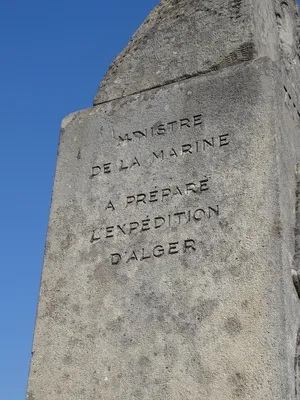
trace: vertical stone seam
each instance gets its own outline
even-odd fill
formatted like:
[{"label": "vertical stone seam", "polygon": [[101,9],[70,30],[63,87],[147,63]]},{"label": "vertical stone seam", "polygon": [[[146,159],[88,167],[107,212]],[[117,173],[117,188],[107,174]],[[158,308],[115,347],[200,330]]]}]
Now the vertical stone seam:
[{"label": "vertical stone seam", "polygon": [[[283,221],[283,214],[282,210],[285,205],[280,194],[280,190],[281,184],[280,180],[281,174],[281,151],[280,138],[283,132],[278,128],[281,126],[281,122],[278,118],[279,114],[274,111],[282,109],[282,99],[281,94],[282,86],[282,75],[281,70],[278,66],[278,63],[273,63],[272,84],[273,90],[272,107],[273,113],[274,112],[272,120],[271,127],[274,133],[275,158],[276,178],[276,189],[275,191],[276,201],[278,208],[278,221],[280,225],[279,249],[280,249],[279,259],[282,264],[277,268],[280,272],[278,293],[282,306],[280,309],[280,321],[282,321],[282,328],[285,333],[281,340],[281,344],[282,352],[281,356],[288,367],[289,357],[289,345],[286,339],[288,336],[288,325],[286,311],[288,309],[289,305],[286,294],[285,271],[284,259],[283,242],[284,227],[282,223]],[[281,393],[282,399],[287,399],[288,394],[290,393],[290,389],[287,383],[281,385]],[[285,382],[284,378],[285,371],[281,367],[280,374],[282,382]],[[277,79],[281,82],[280,83],[276,81]],[[275,6],[273,11],[275,14]]]},{"label": "vertical stone seam", "polygon": [[300,299],[300,166],[299,162],[296,166],[295,177],[295,223],[294,232],[295,238],[294,251],[293,264],[292,275],[294,286]]},{"label": "vertical stone seam", "polygon": [[295,244],[294,263],[294,268],[298,273],[300,270],[300,166],[299,162],[296,166],[296,171],[295,176],[296,180],[295,201]]}]

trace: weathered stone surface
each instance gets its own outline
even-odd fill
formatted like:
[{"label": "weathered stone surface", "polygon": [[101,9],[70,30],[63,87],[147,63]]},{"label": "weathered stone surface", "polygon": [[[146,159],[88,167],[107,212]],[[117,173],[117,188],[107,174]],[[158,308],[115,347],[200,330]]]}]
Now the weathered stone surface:
[{"label": "weathered stone surface", "polygon": [[294,14],[298,8],[295,0],[282,1],[268,0],[168,0],[160,2],[135,34],[126,48],[113,62],[106,76],[101,83],[93,104],[97,104],[168,83],[184,78],[217,70],[262,56],[268,56],[276,61],[280,56],[280,41],[278,35],[277,22],[283,27],[280,38],[288,51],[294,53],[296,45],[293,41],[293,32],[296,28]]},{"label": "weathered stone surface", "polygon": [[[62,130],[36,329],[29,388],[34,399],[200,399],[224,399],[245,398],[286,399],[293,389],[292,374],[288,374],[288,367],[293,368],[295,328],[294,320],[299,320],[298,312],[291,316],[291,349],[288,345],[286,300],[296,307],[298,300],[293,288],[288,257],[294,250],[293,224],[296,157],[291,148],[300,148],[295,136],[282,127],[284,88],[277,83],[280,73],[267,58],[247,65],[235,67],[210,77],[195,78],[76,113],[64,121]],[[282,157],[283,176],[279,175],[280,163],[277,157]],[[278,192],[279,185],[284,185],[289,191]]]},{"label": "weathered stone surface", "polygon": [[[300,398],[300,317],[299,313],[300,229],[300,126],[298,34],[294,2],[270,2],[269,15],[263,3],[245,1],[220,2],[218,14],[205,14],[223,48],[234,39],[234,29],[245,27],[235,39],[241,45],[252,40],[254,52],[250,59],[226,64],[228,67],[191,77],[191,50],[186,48],[186,65],[179,65],[182,72],[174,75],[175,82],[165,85],[166,79],[140,82],[139,93],[129,95],[139,73],[133,57],[128,90],[119,98],[70,115],[63,120],[45,256],[27,397],[28,400],[175,400],[228,400],[239,399],[294,400]],[[149,25],[154,26],[150,41],[175,11],[175,2],[167,1],[151,15]],[[122,86],[121,70],[103,82],[104,97],[119,97],[113,78]],[[206,2],[178,1],[177,11],[194,14],[197,3],[200,11]],[[243,10],[243,17],[232,19],[232,31],[221,26],[220,14],[230,16],[234,9]],[[185,38],[187,48],[196,46],[196,40]],[[156,21],[159,9],[165,13],[160,23]],[[171,48],[166,47],[166,57],[171,60]],[[144,37],[143,25],[137,36]]]}]

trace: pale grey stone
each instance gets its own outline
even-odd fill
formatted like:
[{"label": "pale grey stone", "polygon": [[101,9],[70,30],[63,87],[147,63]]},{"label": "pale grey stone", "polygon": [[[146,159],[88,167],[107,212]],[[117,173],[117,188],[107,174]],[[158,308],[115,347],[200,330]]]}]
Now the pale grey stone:
[{"label": "pale grey stone", "polygon": [[[94,100],[95,105],[100,103],[159,86],[181,79],[221,69],[244,61],[248,61],[257,57],[268,56],[274,60],[280,58],[280,40],[282,40],[289,51],[297,46],[293,43],[294,15],[297,5],[295,0],[282,1],[267,0],[167,0],[159,3],[132,38],[128,45],[121,54],[117,56],[100,85],[99,90]],[[277,22],[279,15],[283,15],[283,28],[279,39],[277,29]]]},{"label": "pale grey stone", "polygon": [[[27,396],[27,400],[216,400],[250,399],[281,400],[300,399],[300,323],[298,289],[300,265],[300,128],[298,33],[294,2],[269,2],[269,9],[258,3],[245,1],[220,2],[219,9],[228,16],[234,7],[243,11],[240,22],[233,18],[232,26],[247,26],[251,14],[266,28],[262,34],[254,24],[239,32],[241,44],[251,36],[255,45],[255,59],[241,60],[212,72],[182,79],[190,74],[191,58],[187,55],[186,64],[182,61],[174,82],[167,84],[164,78],[158,86],[155,79],[119,96],[113,80],[125,74],[132,89],[137,74],[133,57],[132,68],[114,74],[104,81],[104,95],[111,100],[65,117],[62,126],[40,294]],[[177,11],[195,13],[194,6],[199,2],[200,8],[207,2],[177,1]],[[233,31],[228,30],[228,36],[206,43],[207,47],[217,44],[221,50],[232,37]],[[170,22],[175,2],[166,1],[157,10],[170,6],[166,17]],[[186,48],[195,46],[184,30]],[[219,14],[206,15],[207,21],[219,20]]]}]

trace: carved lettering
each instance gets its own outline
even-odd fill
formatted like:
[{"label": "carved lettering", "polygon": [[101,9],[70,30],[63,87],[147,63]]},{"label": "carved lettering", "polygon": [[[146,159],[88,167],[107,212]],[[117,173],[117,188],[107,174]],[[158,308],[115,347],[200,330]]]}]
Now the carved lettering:
[{"label": "carved lettering", "polygon": [[164,134],[166,133],[166,129],[164,125],[165,124],[160,124],[157,129],[157,134],[160,135]]},{"label": "carved lettering", "polygon": [[174,187],[157,188],[148,192],[144,193],[135,194],[127,196],[125,202],[124,206],[127,207],[146,205],[146,204],[156,202],[165,202],[176,196],[180,196],[182,197],[186,195],[197,194],[201,194],[210,190],[210,178],[205,178],[195,182],[190,182],[180,185],[172,186]]},{"label": "carved lettering", "polygon": [[99,234],[99,231],[97,235],[97,230],[93,230],[92,237],[90,241],[92,244],[96,242],[98,242],[102,239],[101,238]]},{"label": "carved lettering", "polygon": [[120,164],[119,171],[123,171],[126,170],[131,169],[136,166],[140,166],[141,165],[138,159],[135,157],[134,159],[129,161],[130,162],[123,161],[125,160],[120,160]]},{"label": "carved lettering", "polygon": [[102,164],[102,167],[98,165],[93,167],[92,166],[92,171],[91,178],[93,178],[97,176],[102,172],[105,174],[108,174],[112,172],[111,169],[111,163],[106,163]]},{"label": "carved lettering", "polygon": [[[194,224],[203,225],[211,223],[220,216],[220,208],[218,204],[205,205],[206,193],[212,189],[212,178],[204,174],[197,179],[194,170],[191,174],[192,178],[182,182],[174,182],[172,175],[167,178],[167,182],[160,187],[156,186],[149,187],[145,181],[145,187],[141,184],[137,192],[117,195],[108,191],[104,203],[100,206],[105,210],[108,221],[92,231],[90,242],[108,248],[108,244],[128,242],[135,243],[131,248],[122,250],[116,249],[110,255],[110,262],[113,267],[121,263],[130,264],[152,260],[158,262],[168,256],[175,256],[180,254],[185,257],[197,251],[198,247],[196,240],[189,238],[180,241],[173,237],[167,241],[149,244],[137,245],[146,242],[145,237],[166,238],[168,230],[173,236],[175,231],[184,231],[186,226]],[[161,162],[183,163],[186,157],[201,157],[201,153],[209,154],[217,150],[227,152],[226,148],[231,144],[229,133],[223,132],[217,133],[213,136],[206,136],[202,130],[203,120],[202,113],[187,115],[167,120],[160,120],[148,127],[139,127],[129,132],[118,132],[114,134],[119,146],[133,146],[129,155],[125,153],[111,162],[96,161],[92,167],[90,177],[101,184],[101,177],[109,177],[113,173],[138,175],[141,165],[144,172],[151,168],[158,172]],[[134,147],[136,142],[140,141],[139,147],[149,138],[155,138],[156,146],[151,148],[148,143],[143,151]],[[165,143],[162,137],[168,135],[173,135],[172,145],[165,147],[159,143]],[[127,222],[116,210],[124,209],[128,213]],[[142,219],[140,214],[134,215],[134,210],[142,210],[148,208]],[[174,202],[174,207],[166,211],[163,207]],[[108,182],[104,181],[103,188],[107,187]],[[182,204],[190,204],[187,210]],[[141,240],[134,238],[141,234]],[[197,205],[198,199],[202,204]]]},{"label": "carved lettering", "polygon": [[144,139],[150,137],[157,136],[161,136],[167,134],[171,134],[179,130],[187,129],[191,129],[199,127],[203,124],[203,119],[202,114],[196,114],[198,115],[189,116],[168,122],[161,122],[150,127],[137,129],[131,132],[121,133],[117,135],[119,142],[124,143],[131,143],[135,139]]},{"label": "carved lettering", "polygon": [[158,244],[147,250],[145,247],[138,249],[134,249],[120,253],[114,253],[110,255],[112,265],[117,265],[122,262],[129,263],[143,261],[153,258],[159,259],[164,256],[175,255],[180,253],[185,254],[189,252],[192,253],[197,250],[196,245],[196,241],[193,239],[187,239],[182,242],[170,242],[166,244]]},{"label": "carved lettering", "polygon": [[92,167],[92,172],[91,176],[92,178],[98,175],[98,173],[99,175],[101,171],[101,167],[99,166],[94,166],[96,167]]},{"label": "carved lettering", "polygon": [[190,239],[186,240],[185,239],[184,246],[184,253],[188,251],[188,249],[193,249],[191,250],[196,251],[195,242],[194,240]]},{"label": "carved lettering", "polygon": [[110,210],[115,211],[115,208],[111,200],[110,200],[108,204],[105,209],[106,210]]},{"label": "carved lettering", "polygon": [[179,252],[178,245],[179,247],[179,242],[172,242],[174,243],[169,243],[169,249],[168,254],[175,254]]},{"label": "carved lettering", "polygon": [[120,254],[118,253],[113,253],[115,254],[111,254],[111,261],[112,265],[116,265],[120,262],[122,258]]},{"label": "carved lettering", "polygon": [[[143,232],[153,230],[159,230],[165,227],[168,228],[172,228],[191,223],[197,223],[203,221],[212,219],[214,217],[219,217],[220,213],[219,205],[214,206],[200,207],[195,209],[175,212],[164,215],[160,215],[153,217],[147,217],[140,220],[131,221],[126,223],[111,225],[107,226],[103,231],[105,232],[104,239],[111,239],[118,236],[129,236]],[[91,241],[91,243],[95,243],[101,241],[100,229],[93,231]]]},{"label": "carved lettering", "polygon": [[223,134],[216,137],[204,138],[202,140],[190,143],[181,144],[179,148],[173,148],[156,150],[152,151],[152,161],[154,162],[158,160],[162,161],[168,159],[174,158],[175,155],[176,157],[183,156],[199,153],[208,149],[212,149],[224,147],[229,145],[230,141],[229,134]]},{"label": "carved lettering", "polygon": [[190,126],[190,120],[188,118],[184,118],[180,120],[180,126],[181,128],[186,126],[186,127],[190,128],[191,124]]},{"label": "carved lettering", "polygon": [[106,227],[106,238],[112,238],[114,236],[113,232],[114,230],[114,226],[110,226]]},{"label": "carved lettering", "polygon": [[94,178],[98,176],[109,174],[113,172],[123,172],[134,171],[143,164],[143,166],[149,168],[152,164],[160,161],[161,162],[169,159],[178,160],[179,157],[186,156],[196,155],[202,152],[210,151],[230,145],[230,138],[229,134],[223,134],[216,137],[204,138],[194,142],[181,144],[177,147],[173,147],[164,149],[156,149],[151,151],[150,158],[145,160],[142,162],[136,157],[130,160],[121,159],[114,164],[110,163],[105,163],[98,165],[92,167],[92,172],[90,177]]},{"label": "carved lettering", "polygon": [[194,115],[193,120],[194,126],[197,126],[202,124],[203,123],[202,119],[202,115],[200,114],[195,116]]},{"label": "carved lettering", "polygon": [[220,143],[220,147],[229,145],[228,134],[223,134],[225,135],[220,135],[219,138]]}]

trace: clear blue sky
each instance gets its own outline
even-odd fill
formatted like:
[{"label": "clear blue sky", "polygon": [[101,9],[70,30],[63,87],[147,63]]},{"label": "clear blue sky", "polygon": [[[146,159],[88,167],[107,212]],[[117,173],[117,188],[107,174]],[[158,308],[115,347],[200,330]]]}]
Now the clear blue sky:
[{"label": "clear blue sky", "polygon": [[59,129],[62,118],[71,112],[92,106],[93,97],[100,81],[113,58],[124,48],[131,36],[159,0],[71,0],[50,1],[32,0],[2,1],[0,16],[0,90],[1,147],[0,164],[0,224],[1,271],[0,310],[1,321],[0,340],[1,346],[0,369],[0,400],[24,400],[27,380],[46,232],[56,158]]}]

